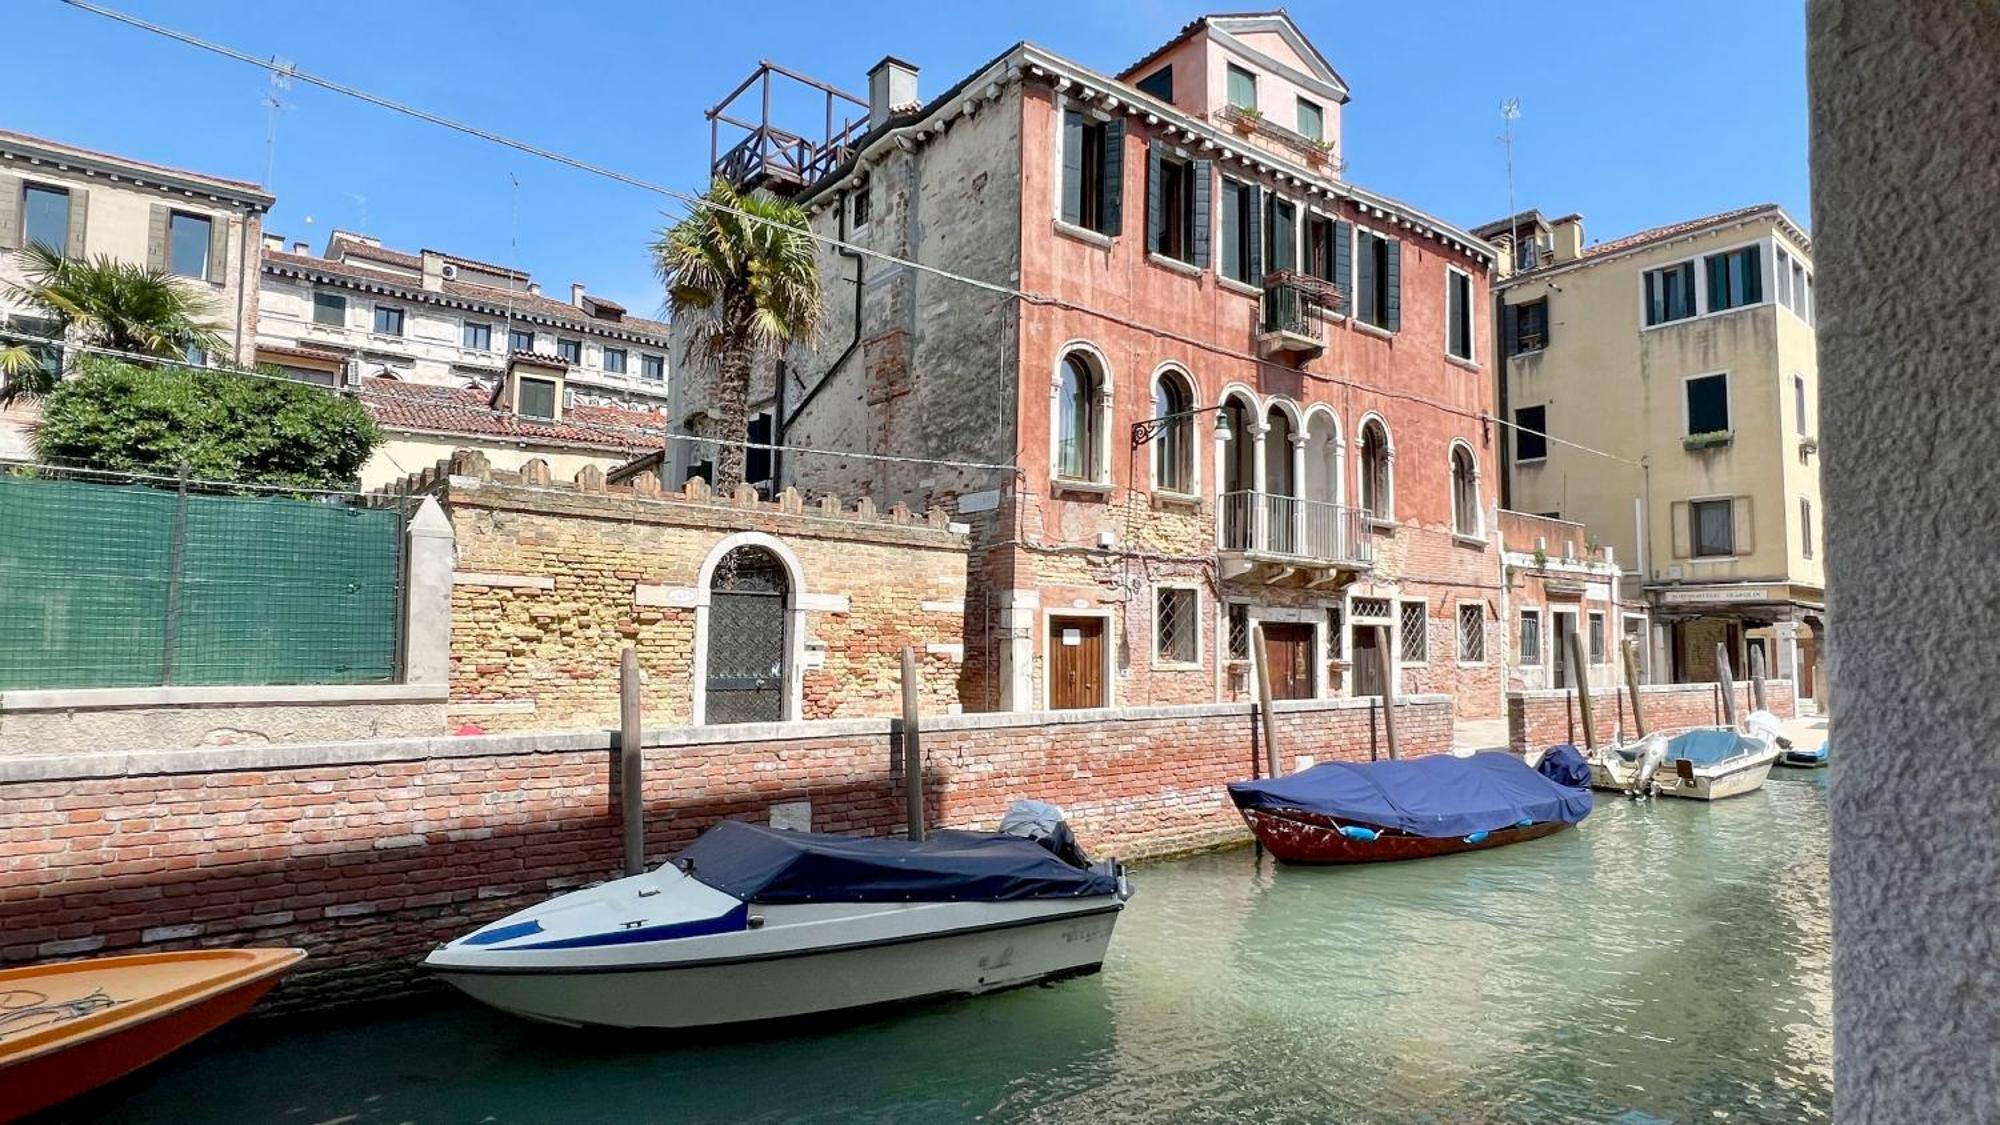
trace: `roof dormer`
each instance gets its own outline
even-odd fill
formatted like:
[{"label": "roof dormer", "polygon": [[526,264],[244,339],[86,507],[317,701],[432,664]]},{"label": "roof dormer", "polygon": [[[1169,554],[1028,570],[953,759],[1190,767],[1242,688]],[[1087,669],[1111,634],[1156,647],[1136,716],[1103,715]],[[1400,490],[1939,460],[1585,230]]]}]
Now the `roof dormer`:
[{"label": "roof dormer", "polygon": [[1326,159],[1338,169],[1340,156],[1340,109],[1349,99],[1348,85],[1282,10],[1269,13],[1205,16],[1186,26],[1179,36],[1123,73],[1121,79],[1189,114],[1210,119],[1291,160],[1302,154]]},{"label": "roof dormer", "polygon": [[563,421],[565,411],[567,364],[558,358],[534,353],[519,352],[510,356],[504,377],[495,388],[489,404],[521,418],[555,423]]}]

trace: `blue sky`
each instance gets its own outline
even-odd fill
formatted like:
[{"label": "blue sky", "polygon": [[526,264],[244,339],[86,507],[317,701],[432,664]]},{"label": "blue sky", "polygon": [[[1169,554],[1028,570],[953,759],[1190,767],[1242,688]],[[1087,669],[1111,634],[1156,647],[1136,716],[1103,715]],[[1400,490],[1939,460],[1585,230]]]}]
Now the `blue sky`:
[{"label": "blue sky", "polygon": [[[1352,86],[1343,126],[1351,179],[1467,226],[1505,214],[1507,197],[1498,105],[1516,96],[1515,198],[1548,214],[1582,211],[1591,240],[1756,202],[1775,201],[1809,222],[1802,3],[1689,0],[1676,5],[1405,0],[1389,6],[1342,2],[1293,2],[1291,14]],[[940,91],[1022,38],[1111,73],[1168,39],[1203,6],[1164,0],[983,3],[863,1],[842,5],[493,0],[215,0],[209,3],[107,0],[113,7],[262,56],[284,55],[301,68],[674,187],[701,188],[710,144],[702,113],[765,57],[864,95],[866,69],[888,52],[919,64],[924,96]],[[527,266],[553,295],[577,280],[642,312],[660,306],[643,247],[671,201],[311,88],[295,85],[280,116],[269,228],[321,248],[331,228],[363,229],[402,249],[429,247]],[[46,0],[9,3],[10,40],[53,48],[13,52],[0,72],[0,126],[132,156],[255,181],[264,169],[267,82],[263,72]]]}]

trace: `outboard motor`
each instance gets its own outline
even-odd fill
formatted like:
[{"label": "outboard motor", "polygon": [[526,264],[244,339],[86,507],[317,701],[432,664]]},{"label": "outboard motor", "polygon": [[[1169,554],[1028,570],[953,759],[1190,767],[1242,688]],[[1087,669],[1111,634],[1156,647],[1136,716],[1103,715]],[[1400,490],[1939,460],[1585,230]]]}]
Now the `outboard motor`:
[{"label": "outboard motor", "polygon": [[1029,799],[1014,801],[998,825],[1001,833],[1035,841],[1068,864],[1083,869],[1090,868],[1090,861],[1076,840],[1061,809],[1047,802]]},{"label": "outboard motor", "polygon": [[1627,791],[1628,796],[1639,798],[1650,796],[1655,790],[1654,779],[1667,757],[1669,746],[1668,738],[1663,733],[1655,732],[1643,738],[1636,749],[1637,771],[1633,785]]},{"label": "outboard motor", "polygon": [[1782,735],[1782,721],[1773,713],[1761,710],[1752,712],[1743,720],[1743,727],[1751,735],[1781,749],[1791,749],[1792,742]]}]

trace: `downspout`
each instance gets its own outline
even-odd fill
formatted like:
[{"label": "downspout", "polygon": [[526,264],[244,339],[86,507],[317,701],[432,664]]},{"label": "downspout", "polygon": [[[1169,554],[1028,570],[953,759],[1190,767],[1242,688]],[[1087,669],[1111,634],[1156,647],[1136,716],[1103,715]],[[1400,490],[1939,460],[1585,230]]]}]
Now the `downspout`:
[{"label": "downspout", "polygon": [[855,290],[852,320],[852,338],[847,346],[806,393],[788,418],[784,415],[782,380],[778,393],[777,437],[773,444],[782,445],[786,428],[802,414],[860,346],[862,337],[863,289],[865,266],[863,255],[847,247],[848,190],[844,189],[838,193],[836,204],[839,210],[838,241],[844,245],[836,246],[836,252],[855,263],[854,284]]},{"label": "downspout", "polygon": [[1496,427],[1499,438],[1499,502],[1501,508],[1513,510],[1512,484],[1512,457],[1515,433],[1511,426],[1512,418],[1510,407],[1509,382],[1511,359],[1505,319],[1506,305],[1504,289],[1495,289],[1493,293],[1495,338],[1494,356],[1497,375],[1496,404],[1500,425]]}]

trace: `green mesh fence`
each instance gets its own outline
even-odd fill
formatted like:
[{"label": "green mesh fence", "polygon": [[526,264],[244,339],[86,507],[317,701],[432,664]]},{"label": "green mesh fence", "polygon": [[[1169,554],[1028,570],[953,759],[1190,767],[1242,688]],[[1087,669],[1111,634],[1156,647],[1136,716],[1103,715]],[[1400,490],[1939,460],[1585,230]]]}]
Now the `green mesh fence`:
[{"label": "green mesh fence", "polygon": [[403,520],[399,510],[358,506],[352,498],[231,495],[158,481],[42,475],[0,475],[0,689],[181,685],[330,684],[393,681],[397,678]]}]

